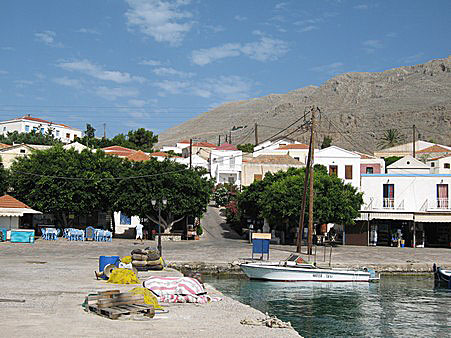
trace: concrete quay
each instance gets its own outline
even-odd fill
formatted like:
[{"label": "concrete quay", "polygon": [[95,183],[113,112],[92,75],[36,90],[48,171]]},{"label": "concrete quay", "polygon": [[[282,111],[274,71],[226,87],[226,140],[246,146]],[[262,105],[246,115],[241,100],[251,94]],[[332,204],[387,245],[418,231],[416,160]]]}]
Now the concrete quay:
[{"label": "concrete quay", "polygon": [[[99,242],[69,242],[61,238],[56,241],[44,241],[39,239],[33,244],[0,242],[0,283],[2,290],[0,305],[0,316],[2,320],[1,336],[8,337],[142,337],[149,336],[170,337],[300,337],[295,330],[243,325],[239,322],[244,319],[254,320],[265,317],[263,313],[223,295],[212,287],[207,285],[208,294],[214,297],[223,297],[222,301],[205,304],[168,304],[169,313],[157,315],[153,318],[147,320],[129,319],[112,320],[84,312],[81,305],[88,293],[116,289],[127,291],[139,285],[120,285],[110,284],[96,279],[93,271],[98,269],[99,255],[129,255],[134,248],[143,248],[156,243],[148,241],[137,243],[131,240],[115,240],[111,243]],[[168,276],[182,274],[172,269],[156,272],[138,272],[141,281],[152,275]],[[168,257],[180,256],[183,250],[169,248],[173,245],[180,245],[186,249],[185,243],[169,243],[165,248]],[[193,245],[201,241],[191,241],[188,246]]]}]

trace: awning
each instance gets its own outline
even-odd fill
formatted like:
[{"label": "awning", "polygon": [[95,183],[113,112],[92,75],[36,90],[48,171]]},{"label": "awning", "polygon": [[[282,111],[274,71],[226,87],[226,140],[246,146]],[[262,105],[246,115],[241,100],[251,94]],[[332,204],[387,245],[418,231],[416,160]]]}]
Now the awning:
[{"label": "awning", "polygon": [[428,213],[426,214],[415,214],[415,221],[417,222],[432,223],[430,222],[439,223],[451,223],[451,213],[444,214]]},{"label": "awning", "polygon": [[13,217],[21,217],[25,214],[42,214],[41,212],[34,210],[30,208],[0,208],[0,216]]},{"label": "awning", "polygon": [[362,211],[360,216],[357,220],[371,220],[375,219],[390,220],[413,220],[413,213],[397,212],[378,212]]}]

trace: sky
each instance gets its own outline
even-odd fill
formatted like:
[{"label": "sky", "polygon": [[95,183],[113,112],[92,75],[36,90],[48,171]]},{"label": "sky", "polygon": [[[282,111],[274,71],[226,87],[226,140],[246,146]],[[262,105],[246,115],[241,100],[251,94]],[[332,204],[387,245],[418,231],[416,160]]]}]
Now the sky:
[{"label": "sky", "polygon": [[310,85],[320,85],[335,75],[347,72],[380,71],[405,65],[412,65],[451,55],[451,0],[399,0],[395,1],[307,0],[87,0],[1,0],[0,5],[0,121],[28,114],[85,130],[88,122],[97,129],[97,135],[102,135],[105,123],[108,137],[142,127],[159,133],[226,102],[254,98],[275,93],[283,93]]}]

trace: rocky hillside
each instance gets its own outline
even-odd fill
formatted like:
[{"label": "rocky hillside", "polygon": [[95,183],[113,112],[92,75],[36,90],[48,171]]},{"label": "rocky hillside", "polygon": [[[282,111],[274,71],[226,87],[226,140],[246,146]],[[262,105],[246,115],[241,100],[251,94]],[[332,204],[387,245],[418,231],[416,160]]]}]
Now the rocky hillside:
[{"label": "rocky hillside", "polygon": [[[317,105],[322,111],[318,137],[319,143],[325,135],[331,137],[334,145],[369,153],[376,150],[377,142],[382,136],[385,130],[392,128],[399,129],[406,137],[407,142],[412,138],[412,124],[416,125],[421,139],[444,144],[451,145],[451,56],[445,59],[440,59],[413,66],[407,66],[376,73],[348,73],[336,76],[329,80],[319,87],[310,86],[283,94],[272,94],[264,97],[224,104],[214,109],[175,127],[169,129],[160,135],[160,145],[173,144],[177,141],[191,137],[216,143],[220,134],[224,135],[232,130],[232,140],[234,144],[254,142],[254,124],[258,123],[258,137],[260,141],[270,137],[299,118],[310,105]],[[282,134],[303,142],[307,141],[308,133],[299,130],[298,123]]]}]

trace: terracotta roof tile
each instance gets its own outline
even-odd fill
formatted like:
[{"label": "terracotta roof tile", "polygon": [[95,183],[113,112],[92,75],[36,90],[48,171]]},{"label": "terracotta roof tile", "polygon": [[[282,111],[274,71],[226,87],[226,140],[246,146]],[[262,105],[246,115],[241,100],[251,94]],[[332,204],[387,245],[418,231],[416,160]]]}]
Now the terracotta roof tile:
[{"label": "terracotta roof tile", "polygon": [[64,124],[54,123],[53,122],[38,118],[36,118],[29,116],[26,115],[20,118],[15,119],[17,120],[21,120],[20,119],[32,121],[36,122],[49,124],[61,126],[72,129],[76,129],[72,127]]},{"label": "terracotta roof tile", "polygon": [[155,152],[150,154],[151,157],[164,157],[177,158],[181,158],[181,156],[173,155],[167,154],[169,153],[161,152]]},{"label": "terracotta roof tile", "polygon": [[214,148],[216,148],[216,145],[206,142],[197,142],[199,143],[195,143],[191,146],[199,147]]},{"label": "terracotta roof tile", "polygon": [[120,146],[111,146],[101,149],[104,150],[105,152],[112,151],[116,151],[127,152],[132,153],[136,151],[132,149]]},{"label": "terracotta roof tile", "polygon": [[215,148],[215,150],[228,150],[235,151],[239,150],[233,145],[228,143],[223,143],[223,144]]},{"label": "terracotta roof tile", "polygon": [[141,151],[137,151],[125,157],[131,161],[141,162],[150,160],[150,157],[143,152]]},{"label": "terracotta roof tile", "polygon": [[438,160],[444,158],[451,157],[451,154],[447,154],[445,155],[429,159],[426,160],[428,161],[433,161]]},{"label": "terracotta roof tile", "polygon": [[22,202],[9,195],[5,194],[5,195],[0,197],[0,208],[26,208],[31,209],[31,208]]},{"label": "terracotta roof tile", "polygon": [[439,145],[436,144],[434,145],[421,150],[418,150],[417,153],[446,153],[451,152],[451,150],[443,147]]},{"label": "terracotta roof tile", "polygon": [[289,144],[285,145],[281,145],[277,150],[281,150],[298,149],[309,149],[309,146],[305,144]]},{"label": "terracotta roof tile", "polygon": [[190,141],[188,140],[183,140],[177,143],[186,144],[190,144]]},{"label": "terracotta roof tile", "polygon": [[5,148],[11,147],[11,145],[5,144],[0,143],[0,149],[4,149]]}]

